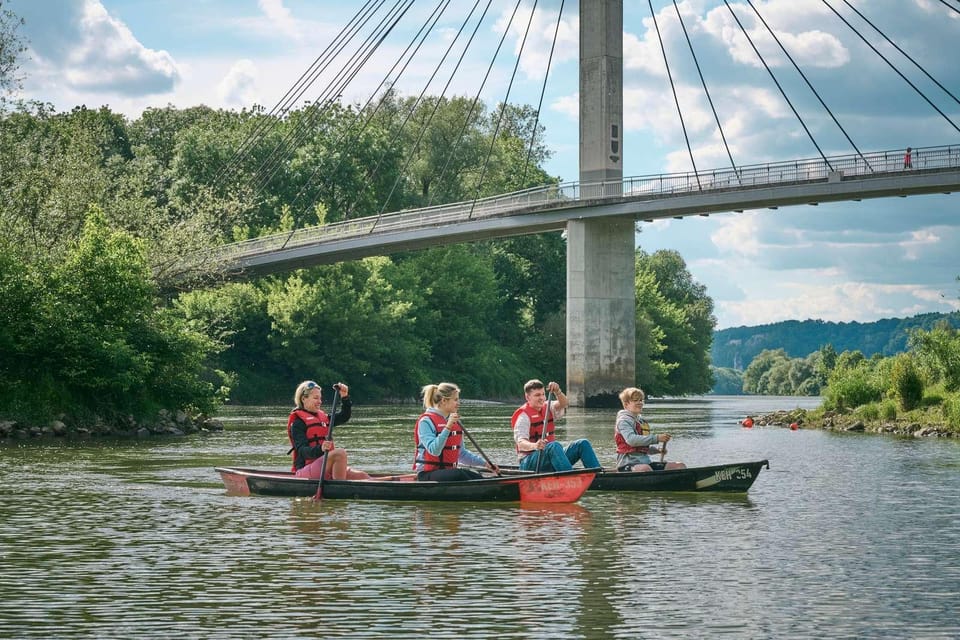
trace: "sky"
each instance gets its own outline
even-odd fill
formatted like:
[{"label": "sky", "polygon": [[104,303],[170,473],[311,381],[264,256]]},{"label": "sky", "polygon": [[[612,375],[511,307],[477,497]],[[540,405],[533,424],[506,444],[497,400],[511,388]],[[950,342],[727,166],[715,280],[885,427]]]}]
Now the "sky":
[{"label": "sky", "polygon": [[[624,3],[623,66],[624,95],[623,176],[689,172],[694,164],[701,170],[731,166],[723,139],[738,166],[819,157],[818,146],[828,155],[960,144],[960,67],[952,54],[960,37],[960,0],[751,0],[677,0],[653,0],[654,20],[647,2]],[[30,49],[22,60],[23,97],[52,103],[57,110],[106,105],[134,120],[148,107],[204,105],[235,110],[259,105],[271,111],[289,99],[296,104],[325,97],[349,58],[392,6],[406,7],[400,0],[341,2],[306,0],[7,0],[3,5],[27,21],[19,32]],[[718,329],[804,319],[858,323],[960,309],[960,194],[880,199],[641,222],[635,242],[646,251],[677,250],[714,302]],[[402,74],[389,76],[402,94],[479,96],[490,106],[502,101],[540,106],[546,144],[552,153],[545,170],[565,182],[578,179],[578,2],[567,0],[451,0]],[[421,0],[410,6],[370,60],[339,93],[346,102],[364,104],[388,75],[432,12],[446,2]],[[364,7],[372,15],[353,40],[337,48],[345,28]],[[324,70],[313,84],[299,83],[310,68]],[[744,35],[730,8],[751,37]]]}]

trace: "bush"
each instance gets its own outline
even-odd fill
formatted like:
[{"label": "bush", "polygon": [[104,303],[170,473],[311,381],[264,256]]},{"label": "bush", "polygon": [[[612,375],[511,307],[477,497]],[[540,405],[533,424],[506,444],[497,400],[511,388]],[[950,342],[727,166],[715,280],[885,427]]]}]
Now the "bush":
[{"label": "bush", "polygon": [[835,369],[831,376],[824,394],[824,405],[826,409],[838,410],[851,409],[873,402],[879,402],[882,398],[882,390],[871,370],[868,363],[863,361],[849,368]]},{"label": "bush", "polygon": [[885,420],[896,420],[898,413],[897,408],[897,404],[894,400],[887,399],[882,402],[879,409],[880,417]]},{"label": "bush", "polygon": [[901,354],[895,358],[890,369],[889,393],[896,399],[903,410],[909,411],[919,406],[923,398],[924,387],[922,378],[910,354]]},{"label": "bush", "polygon": [[863,420],[872,422],[879,420],[880,414],[880,405],[877,403],[869,403],[871,404],[862,405],[856,408],[854,412],[854,415]]},{"label": "bush", "polygon": [[945,398],[942,407],[943,416],[947,425],[954,429],[960,429],[960,394],[951,394]]},{"label": "bush", "polygon": [[41,264],[18,266],[7,259],[0,259],[0,292],[4,300],[19,304],[24,293],[29,293],[33,304],[28,330],[7,314],[0,314],[0,330],[5,336],[3,364],[0,368],[0,417],[40,423],[63,413],[81,419],[97,417],[110,420],[130,415],[137,419],[153,418],[159,409],[209,413],[217,407],[218,398],[215,383],[204,363],[214,348],[213,342],[158,305],[158,298],[141,243],[122,232],[109,231],[99,211],[93,210],[80,237],[59,262],[48,268]]}]

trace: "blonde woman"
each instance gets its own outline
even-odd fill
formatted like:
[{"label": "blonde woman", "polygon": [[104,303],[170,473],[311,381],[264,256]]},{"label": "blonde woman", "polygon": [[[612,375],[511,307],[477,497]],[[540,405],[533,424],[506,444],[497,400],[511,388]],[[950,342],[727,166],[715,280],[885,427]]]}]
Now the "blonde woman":
[{"label": "blonde woman", "polygon": [[[347,461],[347,451],[342,448],[336,448],[331,436],[330,419],[322,408],[322,389],[315,381],[304,381],[298,385],[294,397],[295,407],[288,419],[287,432],[291,445],[291,452],[293,460],[293,470],[296,476],[320,480],[322,467],[324,479],[344,480],[360,480],[371,479],[366,472],[349,468]],[[352,406],[348,386],[342,383],[336,383],[333,388],[340,396],[340,406],[334,417],[336,426],[345,423],[350,419]],[[325,466],[323,460],[324,452],[328,458]]]},{"label": "blonde woman", "polygon": [[486,467],[495,472],[499,469],[494,465],[486,465],[482,457],[467,450],[463,445],[464,434],[459,415],[460,389],[454,383],[443,382],[424,386],[422,390],[424,413],[418,418],[414,432],[416,447],[414,465],[418,480],[447,481],[482,479],[481,474],[472,470],[459,468],[460,463]]}]

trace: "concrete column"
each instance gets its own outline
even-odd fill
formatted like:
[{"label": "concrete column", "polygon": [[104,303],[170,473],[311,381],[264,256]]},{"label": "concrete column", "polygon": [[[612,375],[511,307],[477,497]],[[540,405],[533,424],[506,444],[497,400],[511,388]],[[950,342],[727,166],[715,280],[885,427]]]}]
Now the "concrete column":
[{"label": "concrete column", "polygon": [[[618,391],[635,383],[635,304],[634,223],[633,218],[571,221],[567,226],[567,393],[573,406],[616,406]],[[622,71],[622,0],[580,0],[580,182],[585,183],[611,181],[610,185],[599,187],[600,194],[619,195],[622,176],[622,116],[623,106]]]}]

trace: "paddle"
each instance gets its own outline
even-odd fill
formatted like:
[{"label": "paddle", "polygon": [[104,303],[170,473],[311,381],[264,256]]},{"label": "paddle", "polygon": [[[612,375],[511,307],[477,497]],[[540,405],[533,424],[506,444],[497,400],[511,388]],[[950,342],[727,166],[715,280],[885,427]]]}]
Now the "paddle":
[{"label": "paddle", "polygon": [[[551,408],[551,398],[553,393],[552,391],[547,394],[542,430],[541,431],[541,440],[545,440],[547,436],[547,431]],[[536,472],[538,475],[541,471],[542,463],[545,452],[542,448],[539,452],[537,461]]]},{"label": "paddle", "polygon": [[[333,434],[337,405],[337,401],[340,396],[339,389],[339,385],[334,385],[334,396],[331,407],[329,427],[327,436],[327,440],[333,441]],[[313,498],[314,501],[322,500],[322,489],[324,480],[325,470],[328,458],[328,452],[324,451],[322,455],[323,459],[321,463],[320,477],[318,480],[317,490]]]},{"label": "paddle", "polygon": [[665,469],[665,457],[667,449],[667,443],[665,442],[661,444],[660,453],[660,460],[661,470]]},{"label": "paddle", "polygon": [[478,452],[484,459],[491,469],[496,469],[495,474],[498,478],[502,475],[497,466],[493,464],[489,457],[487,456],[478,443],[462,423],[460,421],[460,427],[463,432],[469,439]]}]

